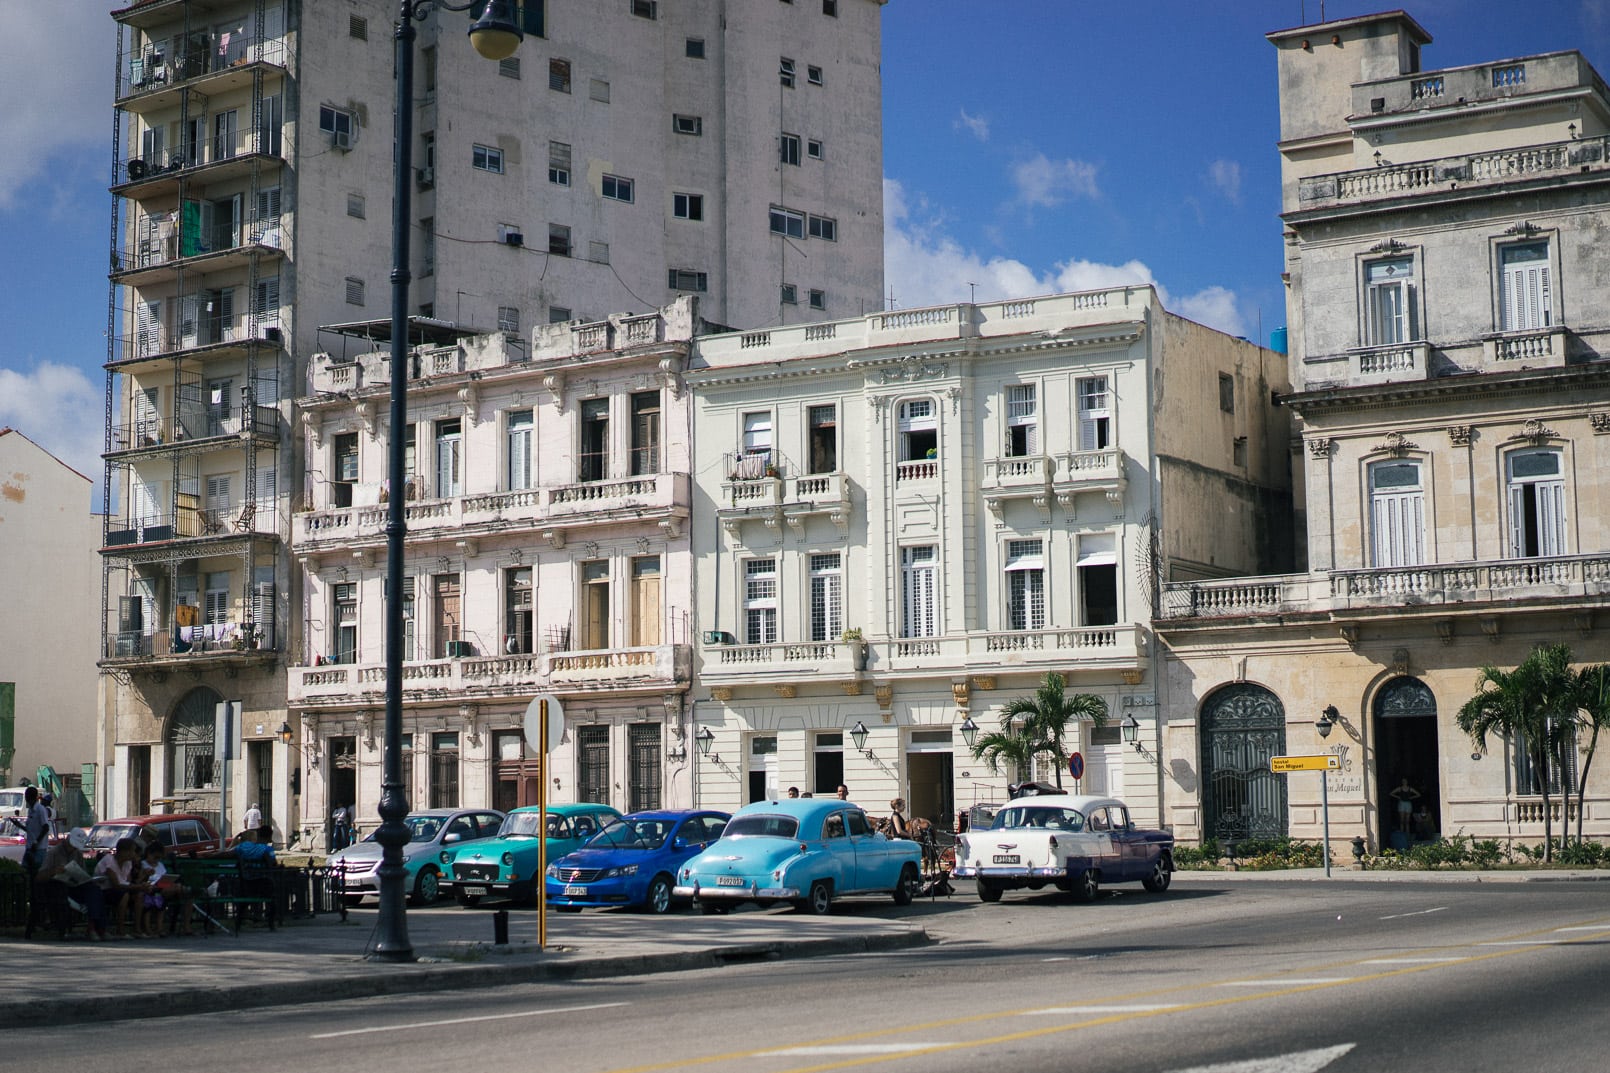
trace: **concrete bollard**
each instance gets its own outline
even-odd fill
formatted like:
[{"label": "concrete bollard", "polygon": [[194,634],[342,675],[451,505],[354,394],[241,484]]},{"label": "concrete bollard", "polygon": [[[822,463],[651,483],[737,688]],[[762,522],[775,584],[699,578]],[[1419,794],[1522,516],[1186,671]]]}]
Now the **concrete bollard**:
[{"label": "concrete bollard", "polygon": [[494,934],[494,945],[509,945],[509,914],[507,910],[498,910],[493,914]]}]

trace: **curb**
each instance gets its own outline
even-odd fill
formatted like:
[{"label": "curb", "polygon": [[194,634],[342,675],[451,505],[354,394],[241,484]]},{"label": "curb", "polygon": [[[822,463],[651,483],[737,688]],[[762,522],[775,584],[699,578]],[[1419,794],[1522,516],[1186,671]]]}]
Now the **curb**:
[{"label": "curb", "polygon": [[[934,942],[923,928],[905,931],[838,938],[751,943],[689,951],[502,964],[446,962],[444,956],[464,956],[462,948],[419,951],[423,961],[407,966],[377,967],[372,974],[218,987],[189,987],[156,994],[128,994],[116,1000],[114,1021],[304,1004],[309,1002],[446,991],[548,981],[565,981],[686,971],[762,961],[888,951],[923,946]],[[40,999],[0,1002],[0,1024],[9,1027],[106,1023],[110,1011],[104,997]]]},{"label": "curb", "polygon": [[1333,869],[1334,875],[1326,878],[1322,868],[1260,871],[1180,870],[1173,873],[1174,882],[1213,882],[1248,883],[1264,882],[1379,883],[1408,882],[1457,884],[1513,884],[1581,882],[1610,882],[1610,872],[1600,871],[1567,872],[1376,869],[1360,871],[1352,868]]}]

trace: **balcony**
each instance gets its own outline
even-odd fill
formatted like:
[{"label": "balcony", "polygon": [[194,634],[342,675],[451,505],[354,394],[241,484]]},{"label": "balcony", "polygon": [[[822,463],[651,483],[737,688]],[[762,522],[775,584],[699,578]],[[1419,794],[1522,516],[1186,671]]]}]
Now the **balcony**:
[{"label": "balcony", "polygon": [[[506,699],[510,692],[531,693],[554,691],[569,694],[637,689],[658,692],[682,688],[691,682],[691,648],[686,645],[657,645],[586,651],[565,651],[488,657],[476,656],[408,662],[403,665],[404,701],[440,696],[443,692],[458,697]],[[384,664],[323,664],[312,667],[292,667],[289,672],[289,701],[294,705],[314,706],[382,697],[386,688]]]},{"label": "balcony", "polygon": [[1096,492],[1102,493],[1114,504],[1121,503],[1127,483],[1122,452],[1114,447],[1100,450],[1061,453],[1055,456],[1052,490],[1058,504],[1071,515],[1077,494]]},{"label": "balcony", "polygon": [[170,415],[138,418],[131,422],[117,422],[112,425],[112,450],[105,456],[109,459],[133,459],[144,455],[205,452],[231,446],[244,439],[266,446],[276,444],[279,438],[280,412],[275,406],[257,405],[233,410],[226,413],[198,407],[192,412],[183,413],[176,422]]},{"label": "balcony", "polygon": [[282,149],[278,130],[235,130],[226,133],[211,135],[192,143],[163,149],[154,147],[147,149],[131,146],[129,156],[123,161],[112,190],[116,195],[137,200],[175,193],[181,177],[190,184],[190,196],[194,197],[202,184],[223,182],[249,174],[255,168],[281,161]]},{"label": "balcony", "polygon": [[204,32],[150,41],[127,58],[127,66],[118,72],[117,105],[130,113],[143,114],[178,107],[186,90],[212,97],[251,86],[260,69],[282,74],[289,61],[289,50],[283,37],[266,38],[250,32]]},{"label": "balcony", "polygon": [[207,233],[189,224],[180,227],[174,220],[147,216],[138,236],[125,246],[113,250],[111,276],[114,282],[130,286],[143,286],[170,278],[180,269],[213,273],[245,268],[253,258],[276,259],[285,256],[281,247],[282,235],[277,220],[270,226],[217,230]]},{"label": "balcony", "polygon": [[167,316],[132,335],[117,336],[114,340],[111,359],[104,367],[128,375],[137,375],[170,366],[172,359],[183,356],[206,360],[241,358],[249,349],[276,348],[283,345],[283,333],[276,320],[265,316],[237,316],[225,318],[199,318],[194,322],[178,319],[182,304],[191,301],[200,303],[208,300],[205,295],[164,303],[164,313],[171,309],[175,316]]},{"label": "balcony", "polygon": [[1429,347],[1425,341],[1355,348],[1348,351],[1349,371],[1349,384],[1363,386],[1422,381],[1428,379]]},{"label": "balcony", "polygon": [[985,476],[981,492],[987,506],[999,519],[1009,501],[1028,498],[1041,510],[1042,516],[1048,518],[1052,482],[1057,463],[1049,456],[1038,455],[985,459]]},{"label": "balcony", "polygon": [[[409,381],[426,381],[529,364],[529,357],[518,338],[504,333],[493,333],[446,345],[420,345],[409,349]],[[319,400],[317,396],[341,396],[340,403],[350,403],[346,396],[362,393],[382,394],[390,391],[390,350],[367,350],[352,357],[337,357],[328,353],[314,353],[310,370],[311,392],[314,397],[306,401],[306,406],[335,400]],[[375,344],[365,341],[366,348]]]},{"label": "balcony", "polygon": [[149,631],[121,631],[108,633],[104,639],[102,665],[141,664],[194,667],[199,660],[224,658],[248,660],[274,657],[276,649],[275,622],[271,616],[250,621],[241,620]]},{"label": "balcony", "polygon": [[721,523],[735,538],[741,535],[741,524],[747,520],[758,520],[773,528],[785,522],[797,532],[802,531],[806,520],[814,516],[826,516],[841,530],[847,528],[851,509],[851,484],[846,474],[837,472],[785,477],[781,476],[735,477],[722,484],[725,503],[716,510]]},{"label": "balcony", "polygon": [[[568,531],[640,521],[668,523],[674,529],[691,514],[690,482],[687,474],[656,474],[621,479],[405,502],[404,513],[411,541],[465,537],[522,527],[544,531],[549,541],[562,545]],[[292,541],[301,550],[316,550],[327,545],[383,540],[389,507],[384,501],[366,505],[302,512],[293,516]]]},{"label": "balcony", "polygon": [[1563,367],[1566,363],[1566,330],[1562,327],[1551,327],[1536,330],[1493,333],[1483,337],[1484,357],[1484,368],[1489,371],[1505,371],[1527,369]]},{"label": "balcony", "polygon": [[[171,509],[151,512],[136,518],[110,518],[101,553],[104,557],[137,560],[173,555],[182,551],[182,557],[193,558],[235,553],[241,545],[237,541],[278,538],[275,510],[253,503],[206,508],[194,504],[195,496],[181,495],[176,497],[180,502]],[[175,544],[185,544],[181,550]]]},{"label": "balcony", "polygon": [[1353,85],[1350,118],[1356,128],[1375,124],[1380,118],[1422,114],[1443,109],[1466,111],[1531,97],[1597,89],[1601,96],[1605,91],[1591,67],[1579,53],[1566,51],[1430,71],[1420,71]]},{"label": "balcony", "polygon": [[1199,581],[1165,583],[1162,594],[1161,619],[1172,619],[1244,617],[1327,610],[1328,594],[1325,575],[1321,573],[1218,579]]}]

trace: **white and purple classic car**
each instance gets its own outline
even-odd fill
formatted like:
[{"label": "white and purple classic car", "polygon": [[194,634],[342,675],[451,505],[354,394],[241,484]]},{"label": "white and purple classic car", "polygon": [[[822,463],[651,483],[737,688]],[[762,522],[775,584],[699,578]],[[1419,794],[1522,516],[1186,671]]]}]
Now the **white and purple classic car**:
[{"label": "white and purple classic car", "polygon": [[974,878],[980,898],[986,902],[998,901],[1006,889],[1055,887],[1073,893],[1079,901],[1093,900],[1101,884],[1140,882],[1149,892],[1160,893],[1169,887],[1173,868],[1173,835],[1168,831],[1140,829],[1132,824],[1127,807],[1115,798],[1080,795],[1047,795],[1018,798],[997,812],[990,828],[970,831],[958,839],[954,877]]}]

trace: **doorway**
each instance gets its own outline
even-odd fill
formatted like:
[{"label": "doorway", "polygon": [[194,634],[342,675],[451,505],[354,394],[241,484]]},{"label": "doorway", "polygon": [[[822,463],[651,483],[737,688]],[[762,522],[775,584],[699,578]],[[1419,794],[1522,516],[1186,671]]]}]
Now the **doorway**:
[{"label": "doorway", "polygon": [[906,758],[908,818],[925,818],[940,831],[951,831],[955,814],[953,771],[952,733],[948,727],[942,730],[912,730]]},{"label": "doorway", "polygon": [[541,755],[526,758],[523,733],[519,731],[504,731],[495,733],[494,744],[496,760],[492,807],[506,813],[517,807],[537,804],[542,767]]},{"label": "doorway", "polygon": [[[357,809],[357,743],[355,737],[333,737],[328,740],[327,761],[329,794],[326,803],[326,822],[330,820],[336,809],[346,807],[352,817],[352,826],[356,829]],[[333,822],[327,829],[327,834],[333,834]]]},{"label": "doorway", "polygon": [[[1437,713],[1434,695],[1420,679],[1400,676],[1387,683],[1376,696],[1373,706],[1378,837],[1381,847],[1406,848],[1414,842],[1434,840],[1441,833],[1439,762],[1437,736]],[[1394,796],[1406,779],[1416,798],[1405,794]],[[1400,812],[1400,800],[1408,799],[1411,807],[1405,814]]]}]

